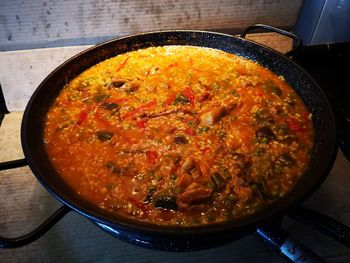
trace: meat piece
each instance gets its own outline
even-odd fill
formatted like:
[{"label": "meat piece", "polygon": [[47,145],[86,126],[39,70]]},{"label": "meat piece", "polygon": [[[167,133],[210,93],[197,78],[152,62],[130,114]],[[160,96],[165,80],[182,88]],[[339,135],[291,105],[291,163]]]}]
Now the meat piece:
[{"label": "meat piece", "polygon": [[211,197],[212,191],[212,189],[208,188],[206,188],[196,183],[192,183],[184,192],[178,195],[178,198],[179,202],[189,205],[197,204],[203,202]]},{"label": "meat piece", "polygon": [[189,173],[185,172],[183,172],[178,178],[176,183],[176,187],[180,187],[182,189],[186,189],[192,182],[192,177]]},{"label": "meat piece", "polygon": [[226,113],[226,111],[224,107],[222,106],[218,106],[204,113],[200,116],[200,124],[202,125],[206,125],[211,126],[218,122]]},{"label": "meat piece", "polygon": [[122,89],[126,91],[127,92],[133,92],[138,90],[140,86],[140,85],[139,81],[135,80],[131,80],[120,78],[113,77],[112,80],[111,84],[113,87]]},{"label": "meat piece", "polygon": [[194,168],[196,164],[193,158],[191,157],[187,157],[183,163],[181,167],[182,169],[188,173],[190,173],[193,168]]},{"label": "meat piece", "polygon": [[241,186],[235,191],[239,199],[239,203],[244,204],[248,202],[253,196],[253,190],[249,187],[243,187]]},{"label": "meat piece", "polygon": [[198,162],[199,169],[204,178],[208,178],[210,174],[210,166],[208,162],[209,161],[207,161],[203,159]]},{"label": "meat piece", "polygon": [[123,89],[127,92],[133,92],[138,90],[140,86],[140,83],[137,81],[129,81],[131,82],[127,82],[124,86],[123,84]]},{"label": "meat piece", "polygon": [[119,78],[114,77],[113,76],[112,81],[111,83],[113,87],[119,88],[123,86],[123,85],[129,81],[130,80]]}]

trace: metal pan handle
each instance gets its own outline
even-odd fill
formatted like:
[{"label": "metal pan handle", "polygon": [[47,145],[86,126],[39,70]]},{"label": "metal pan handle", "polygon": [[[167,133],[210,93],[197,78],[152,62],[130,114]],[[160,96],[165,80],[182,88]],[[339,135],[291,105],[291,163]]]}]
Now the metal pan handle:
[{"label": "metal pan handle", "polygon": [[302,40],[299,36],[295,34],[278,28],[271,26],[263,24],[256,24],[246,28],[241,34],[241,38],[245,38],[248,32],[250,32],[257,29],[270,32],[274,32],[288,37],[294,40],[293,49],[285,54],[287,57],[292,56],[295,51],[299,49],[302,45]]},{"label": "metal pan handle", "polygon": [[304,224],[325,234],[347,247],[350,248],[350,228],[347,226],[337,221],[336,220],[325,215],[310,209],[302,206],[298,206],[290,212],[289,211],[288,216]]},{"label": "metal pan handle", "polygon": [[261,226],[257,228],[255,234],[259,237],[273,250],[277,251],[290,262],[318,263],[325,262],[321,257],[305,246],[300,242],[296,240],[289,236],[289,234],[275,224],[267,224]]},{"label": "metal pan handle", "polygon": [[38,227],[36,229],[29,233],[25,235],[13,238],[8,238],[0,236],[0,248],[15,248],[23,246],[28,244],[36,240],[46,233],[49,229],[53,226],[68,213],[68,212],[72,210],[67,206],[63,205],[52,215]]},{"label": "metal pan handle", "polygon": [[[50,229],[72,209],[67,206],[63,205],[53,214],[45,221],[35,229],[31,232],[22,236],[17,237],[13,238],[7,238],[0,235],[0,248],[15,248],[23,246],[28,244],[36,240],[46,233]],[[17,160],[0,163],[0,170],[4,170],[16,168],[26,166],[28,162],[24,159]]]},{"label": "metal pan handle", "polygon": [[27,159],[19,159],[17,160],[9,161],[5,162],[1,162],[0,165],[0,171],[5,170],[16,168],[22,167],[28,165],[28,164],[26,160]]}]

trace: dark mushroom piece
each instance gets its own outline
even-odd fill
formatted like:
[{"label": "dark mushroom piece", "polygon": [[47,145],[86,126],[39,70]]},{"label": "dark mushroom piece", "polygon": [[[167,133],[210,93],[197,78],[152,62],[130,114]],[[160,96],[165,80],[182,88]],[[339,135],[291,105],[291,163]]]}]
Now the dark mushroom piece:
[{"label": "dark mushroom piece", "polygon": [[174,139],[174,143],[179,144],[187,144],[188,142],[188,141],[184,135],[176,135]]},{"label": "dark mushroom piece", "polygon": [[218,192],[222,190],[225,187],[226,183],[226,182],[221,175],[217,172],[214,172],[216,173],[213,173],[210,177],[211,180],[213,185],[213,190]]},{"label": "dark mushroom piece", "polygon": [[264,126],[256,130],[256,137],[262,140],[262,142],[267,143],[271,141],[276,139],[276,137],[272,130],[268,127],[266,126]]},{"label": "dark mushroom piece", "polygon": [[154,206],[157,208],[168,209],[173,210],[177,210],[178,208],[177,201],[175,197],[171,195],[159,195],[155,197],[153,197]]},{"label": "dark mushroom piece", "polygon": [[115,103],[105,103],[104,105],[103,103],[103,108],[109,110],[114,111],[112,110],[116,111],[120,109],[120,108],[119,104]]},{"label": "dark mushroom piece", "polygon": [[108,162],[107,161],[106,166],[112,173],[120,174],[121,170],[121,169],[112,162]]},{"label": "dark mushroom piece", "polygon": [[113,132],[107,131],[97,131],[96,134],[98,140],[103,141],[107,141],[111,140],[114,134]]},{"label": "dark mushroom piece", "polygon": [[152,185],[148,188],[147,193],[145,197],[142,202],[146,204],[150,203],[152,201],[154,193],[156,192],[156,186],[154,185]]},{"label": "dark mushroom piece", "polygon": [[278,161],[282,164],[286,166],[291,166],[295,164],[295,161],[293,157],[288,153],[283,153],[280,157],[279,155]]}]

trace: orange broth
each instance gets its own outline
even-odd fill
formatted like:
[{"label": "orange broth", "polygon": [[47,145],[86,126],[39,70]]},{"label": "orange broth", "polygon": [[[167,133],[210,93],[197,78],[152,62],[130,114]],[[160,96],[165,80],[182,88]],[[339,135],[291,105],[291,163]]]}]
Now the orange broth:
[{"label": "orange broth", "polygon": [[80,195],[97,206],[117,214],[156,224],[179,225],[187,226],[232,220],[255,212],[288,193],[307,169],[313,144],[313,132],[311,115],[299,97],[281,76],[277,76],[258,64],[236,55],[213,49],[187,46],[165,46],[144,49],[119,55],[98,64],[83,72],[64,87],[48,112],[45,125],[44,139],[48,156],[62,178]]}]

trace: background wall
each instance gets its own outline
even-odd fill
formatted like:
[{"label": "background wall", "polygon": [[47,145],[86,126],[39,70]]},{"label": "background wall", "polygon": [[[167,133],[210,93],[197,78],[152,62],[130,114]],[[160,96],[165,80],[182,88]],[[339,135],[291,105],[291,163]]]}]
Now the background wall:
[{"label": "background wall", "polygon": [[57,0],[0,0],[0,51],[9,50],[70,45],[93,44],[118,36],[145,31],[167,29],[206,29],[232,33],[238,33],[242,28],[255,23],[265,23],[284,28],[290,28],[295,24],[302,0],[231,0],[209,1],[189,0],[185,1],[179,0],[92,0],[88,1],[80,0],[69,1]]}]

